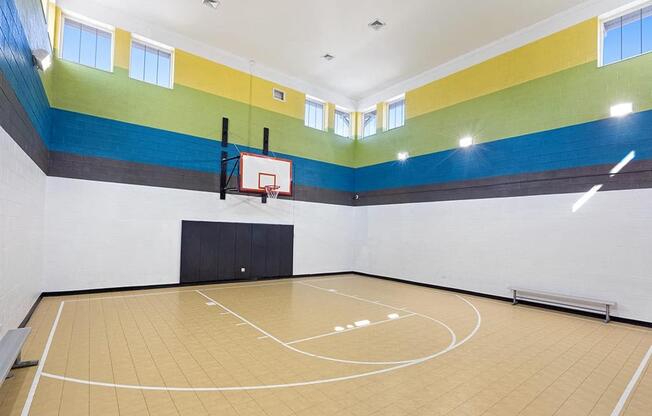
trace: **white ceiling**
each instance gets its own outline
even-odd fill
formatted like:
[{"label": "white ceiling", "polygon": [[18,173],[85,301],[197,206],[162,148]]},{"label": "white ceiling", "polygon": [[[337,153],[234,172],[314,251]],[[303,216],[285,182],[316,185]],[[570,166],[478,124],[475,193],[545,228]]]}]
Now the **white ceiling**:
[{"label": "white ceiling", "polygon": [[[586,0],[335,0],[326,1],[306,0],[222,0],[219,8],[214,10],[202,5],[202,0],[59,0],[60,5],[85,9],[75,11],[95,14],[94,18],[99,19],[108,14],[126,16],[133,22],[141,22],[143,27],[158,28],[241,58],[318,87],[335,93],[356,103],[380,91],[535,24],[574,7],[586,4]],[[366,24],[377,18],[386,22],[387,26],[379,32],[372,31]],[[327,52],[337,57],[329,62],[320,57]],[[106,22],[118,26],[121,22]]]}]

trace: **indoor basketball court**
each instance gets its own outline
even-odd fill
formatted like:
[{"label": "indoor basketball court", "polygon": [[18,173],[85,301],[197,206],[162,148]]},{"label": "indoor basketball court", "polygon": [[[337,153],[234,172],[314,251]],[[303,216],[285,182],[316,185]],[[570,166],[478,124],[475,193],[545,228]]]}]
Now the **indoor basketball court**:
[{"label": "indoor basketball court", "polygon": [[82,415],[357,416],[648,416],[652,414],[652,210],[652,2],[645,0],[551,0],[538,4],[508,0],[445,2],[376,0],[328,2],[233,0],[145,0],[128,3],[115,0],[3,0],[0,13],[0,416]]}]

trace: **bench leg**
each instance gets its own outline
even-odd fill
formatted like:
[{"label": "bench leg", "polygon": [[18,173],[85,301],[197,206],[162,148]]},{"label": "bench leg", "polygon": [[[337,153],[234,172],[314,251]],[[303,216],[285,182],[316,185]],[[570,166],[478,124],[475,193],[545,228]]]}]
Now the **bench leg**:
[{"label": "bench leg", "polygon": [[609,323],[610,321],[610,305],[606,305],[605,323]]},{"label": "bench leg", "polygon": [[513,305],[516,305],[518,301],[517,300],[517,291],[515,290],[513,290]]},{"label": "bench leg", "polygon": [[34,360],[22,361],[21,358],[20,354],[19,354],[13,366],[12,365],[12,369],[17,369],[35,366],[37,366],[39,362],[39,360]]}]

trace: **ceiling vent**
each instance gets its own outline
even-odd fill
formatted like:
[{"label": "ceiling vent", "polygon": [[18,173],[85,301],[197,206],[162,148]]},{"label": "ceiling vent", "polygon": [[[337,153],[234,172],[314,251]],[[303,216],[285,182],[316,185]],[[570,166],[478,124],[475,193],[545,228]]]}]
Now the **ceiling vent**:
[{"label": "ceiling vent", "polygon": [[214,9],[217,9],[220,4],[220,1],[218,0],[203,0],[203,4],[208,7],[210,7]]},{"label": "ceiling vent", "polygon": [[376,31],[378,31],[383,28],[387,24],[377,19],[376,20],[368,24],[369,27]]},{"label": "ceiling vent", "polygon": [[324,55],[321,57],[328,61],[334,60],[335,56],[328,53]]}]

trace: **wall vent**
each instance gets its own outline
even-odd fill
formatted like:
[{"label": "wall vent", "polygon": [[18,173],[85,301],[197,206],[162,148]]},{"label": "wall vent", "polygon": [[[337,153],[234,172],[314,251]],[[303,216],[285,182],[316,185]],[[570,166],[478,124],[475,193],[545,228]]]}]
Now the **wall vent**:
[{"label": "wall vent", "polygon": [[273,98],[279,101],[285,102],[285,92],[281,90],[274,88],[273,89]]},{"label": "wall vent", "polygon": [[378,19],[377,19],[367,25],[375,31],[378,31],[384,27],[385,25],[386,27],[386,23],[381,21]]},{"label": "wall vent", "polygon": [[210,7],[214,9],[217,9],[220,4],[220,1],[218,0],[203,0],[203,4],[208,7]]}]

